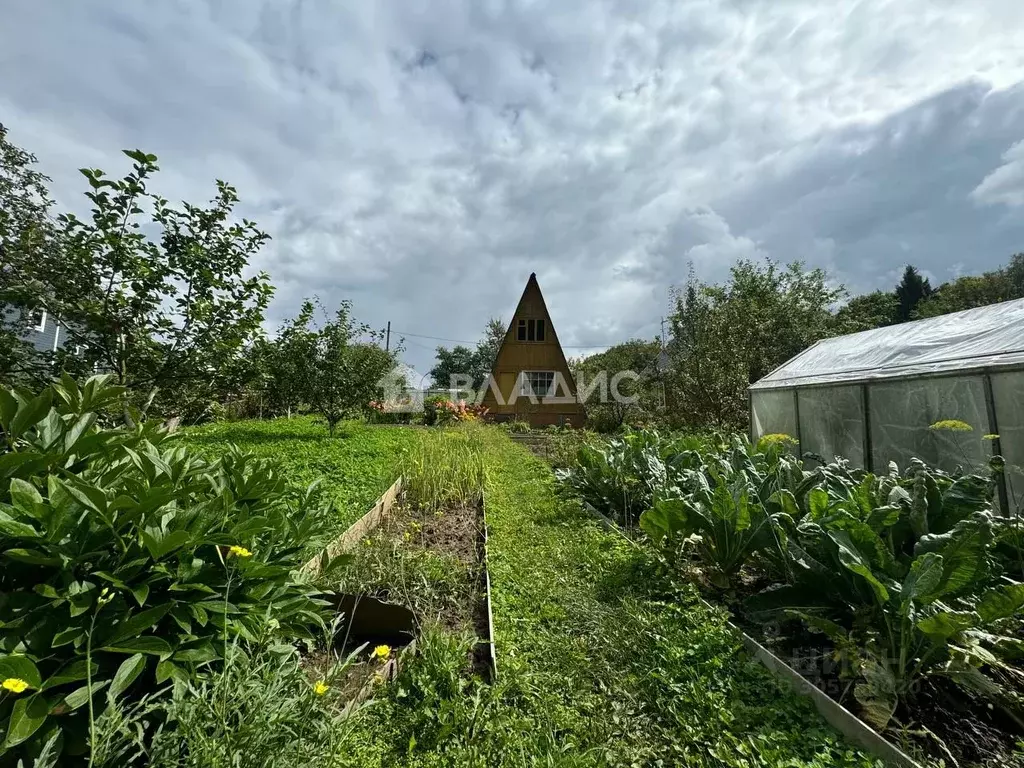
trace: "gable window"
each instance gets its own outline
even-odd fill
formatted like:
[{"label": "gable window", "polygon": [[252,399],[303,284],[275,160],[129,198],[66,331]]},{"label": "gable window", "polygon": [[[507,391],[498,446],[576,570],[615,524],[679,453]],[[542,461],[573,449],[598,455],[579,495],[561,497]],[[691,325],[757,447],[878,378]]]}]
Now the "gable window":
[{"label": "gable window", "polygon": [[544,341],[545,337],[545,322],[543,318],[531,319],[519,319],[517,329],[517,341]]},{"label": "gable window", "polygon": [[45,331],[47,314],[46,310],[42,309],[33,310],[30,318],[33,329],[40,332]]},{"label": "gable window", "polygon": [[555,373],[552,371],[523,371],[522,374],[521,394],[525,396],[546,397],[554,395],[554,379]]}]

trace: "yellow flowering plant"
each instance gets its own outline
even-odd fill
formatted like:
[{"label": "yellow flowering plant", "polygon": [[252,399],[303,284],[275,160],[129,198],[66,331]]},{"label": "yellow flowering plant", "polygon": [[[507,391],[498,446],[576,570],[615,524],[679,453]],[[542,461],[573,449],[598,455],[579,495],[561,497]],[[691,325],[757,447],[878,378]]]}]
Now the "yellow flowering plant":
[{"label": "yellow flowering plant", "polygon": [[389,658],[392,649],[387,645],[379,645],[374,648],[372,655],[374,658],[381,661],[385,661]]},{"label": "yellow flowering plant", "polygon": [[964,432],[969,432],[973,431],[973,427],[969,424],[961,420],[951,419],[947,419],[934,422],[928,428],[937,431]]},{"label": "yellow flowering plant", "polygon": [[[152,693],[171,679],[187,679],[197,666],[218,661],[229,638],[258,636],[285,642],[320,637],[326,614],[312,586],[293,578],[307,557],[308,541],[321,533],[312,493],[294,493],[273,465],[238,450],[224,450],[214,459],[203,458],[178,445],[165,445],[167,436],[158,424],[105,428],[100,414],[119,407],[124,393],[104,375],[81,384],[66,376],[36,394],[0,389],[0,434],[4,434],[6,476],[0,487],[0,548],[5,594],[18,596],[18,600],[0,600],[0,649],[24,648],[26,626],[34,629],[30,652],[0,655],[0,740],[4,740],[4,760],[32,762],[50,728],[79,734],[89,719],[89,678],[110,683],[92,688],[101,708],[106,697]],[[21,705],[15,718],[7,701],[45,701],[35,693],[44,690],[46,707]]]},{"label": "yellow flowering plant", "polygon": [[316,696],[321,696],[327,693],[329,689],[329,685],[322,679],[316,681],[313,687],[313,691]]},{"label": "yellow flowering plant", "polygon": [[4,679],[2,683],[2,688],[13,693],[18,694],[22,693],[30,687],[27,681],[13,677]]}]

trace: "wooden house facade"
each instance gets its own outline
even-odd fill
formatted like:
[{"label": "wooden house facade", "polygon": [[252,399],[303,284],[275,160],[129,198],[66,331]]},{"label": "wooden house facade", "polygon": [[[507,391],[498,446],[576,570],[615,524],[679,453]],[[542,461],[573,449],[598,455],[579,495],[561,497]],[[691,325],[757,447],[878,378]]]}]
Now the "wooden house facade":
[{"label": "wooden house facade", "polygon": [[557,337],[535,274],[531,274],[511,320],[501,347],[495,359],[483,404],[489,409],[489,418],[497,422],[515,420],[526,421],[533,427],[556,425],[583,426],[584,410],[577,397],[576,385]]}]

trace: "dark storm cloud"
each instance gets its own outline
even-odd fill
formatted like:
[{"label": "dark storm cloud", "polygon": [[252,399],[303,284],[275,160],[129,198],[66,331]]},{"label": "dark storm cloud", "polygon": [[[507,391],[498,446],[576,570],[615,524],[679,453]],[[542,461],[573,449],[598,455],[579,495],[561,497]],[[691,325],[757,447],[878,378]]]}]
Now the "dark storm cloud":
[{"label": "dark storm cloud", "polygon": [[[531,270],[537,272],[562,342],[571,345],[603,344],[658,331],[671,284],[684,280],[691,261],[700,276],[719,280],[735,258],[768,256],[825,266],[856,290],[887,284],[907,260],[942,280],[958,270],[991,267],[1023,247],[1020,215],[1024,202],[1023,47],[1024,5],[1014,0],[969,4],[949,0],[863,1],[760,0],[629,3],[570,0],[554,3],[447,0],[370,3],[233,0],[138,4],[83,0],[73,3],[0,3],[0,115],[17,141],[38,154],[62,206],[82,207],[78,166],[124,171],[120,147],[140,147],[162,158],[157,191],[172,199],[207,200],[216,176],[234,182],[243,198],[242,214],[256,220],[275,237],[258,259],[279,287],[268,325],[292,313],[302,298],[316,293],[328,305],[350,297],[361,320],[423,335],[474,339],[489,315],[509,315]],[[419,369],[429,368],[435,341],[410,337],[407,357]]]}]

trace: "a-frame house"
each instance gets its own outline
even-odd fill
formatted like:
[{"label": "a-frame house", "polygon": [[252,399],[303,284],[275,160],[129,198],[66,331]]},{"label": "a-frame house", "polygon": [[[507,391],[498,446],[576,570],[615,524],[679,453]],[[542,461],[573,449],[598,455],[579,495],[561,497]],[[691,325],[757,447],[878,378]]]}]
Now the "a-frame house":
[{"label": "a-frame house", "polygon": [[483,403],[489,410],[489,418],[495,421],[522,420],[534,427],[561,425],[582,426],[584,418],[583,406],[578,402],[576,385],[559,342],[534,272],[530,277],[513,315],[504,340],[494,362]]}]

